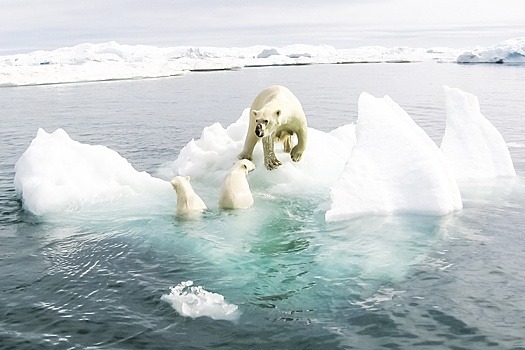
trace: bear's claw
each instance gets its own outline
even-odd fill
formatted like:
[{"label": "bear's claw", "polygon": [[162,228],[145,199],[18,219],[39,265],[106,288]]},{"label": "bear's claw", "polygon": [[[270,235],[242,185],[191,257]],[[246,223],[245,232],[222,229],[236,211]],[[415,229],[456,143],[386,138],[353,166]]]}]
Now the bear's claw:
[{"label": "bear's claw", "polygon": [[282,162],[280,161],[276,158],[268,158],[265,163],[266,168],[269,170],[273,170],[282,165]]}]

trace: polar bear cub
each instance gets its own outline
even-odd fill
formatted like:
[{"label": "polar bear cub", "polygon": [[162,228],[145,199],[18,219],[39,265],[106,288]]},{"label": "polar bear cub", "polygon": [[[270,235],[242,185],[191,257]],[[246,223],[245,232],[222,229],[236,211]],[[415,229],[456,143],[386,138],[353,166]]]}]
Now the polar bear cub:
[{"label": "polar bear cub", "polygon": [[255,165],[249,160],[243,159],[236,162],[225,177],[221,190],[219,204],[222,209],[239,209],[237,208],[245,209],[250,207],[254,202],[252,194],[246,176],[247,174],[255,169]]},{"label": "polar bear cub", "polygon": [[[290,154],[292,161],[296,162],[300,161],[305,150],[307,141],[307,124],[306,117],[300,102],[296,97],[288,88],[278,85],[274,85],[260,92],[251,105],[248,130],[246,136],[243,150],[238,156],[239,159],[252,159],[253,150],[258,141],[262,139],[264,155],[264,163],[267,169],[271,170],[275,169],[283,163],[276,157],[274,150],[274,140],[278,140],[284,142],[284,151]],[[297,137],[297,144],[292,148],[291,141],[291,136],[295,134]]]},{"label": "polar bear cub", "polygon": [[190,183],[190,176],[177,176],[171,180],[171,183],[176,192],[177,196],[177,206],[176,215],[182,217],[194,216],[199,214],[208,208],[203,201],[195,192]]}]

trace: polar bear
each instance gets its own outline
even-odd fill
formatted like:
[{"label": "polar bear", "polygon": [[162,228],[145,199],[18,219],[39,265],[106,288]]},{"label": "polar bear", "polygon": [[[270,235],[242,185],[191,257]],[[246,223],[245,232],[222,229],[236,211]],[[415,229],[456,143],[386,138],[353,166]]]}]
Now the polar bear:
[{"label": "polar bear", "polygon": [[[307,124],[306,117],[300,102],[288,88],[279,85],[275,85],[265,89],[257,95],[250,108],[250,116],[249,125],[245,141],[243,150],[238,156],[239,159],[252,159],[253,150],[257,142],[262,139],[263,143],[264,157],[264,163],[267,169],[271,170],[275,169],[282,164],[277,158],[274,151],[274,138],[284,143],[284,151],[290,153],[291,159],[295,162],[300,161],[306,147],[307,137]],[[291,142],[291,138],[295,133],[298,143],[292,149]]]},{"label": "polar bear", "polygon": [[248,159],[243,159],[236,162],[225,177],[221,190],[219,205],[222,209],[236,209],[240,208],[245,209],[250,207],[254,201],[246,176],[247,174],[255,169],[255,165]]},{"label": "polar bear", "polygon": [[190,217],[195,216],[203,212],[207,207],[203,201],[195,192],[190,183],[190,176],[177,176],[171,180],[171,183],[176,192],[177,196],[177,206],[176,215],[180,217]]}]

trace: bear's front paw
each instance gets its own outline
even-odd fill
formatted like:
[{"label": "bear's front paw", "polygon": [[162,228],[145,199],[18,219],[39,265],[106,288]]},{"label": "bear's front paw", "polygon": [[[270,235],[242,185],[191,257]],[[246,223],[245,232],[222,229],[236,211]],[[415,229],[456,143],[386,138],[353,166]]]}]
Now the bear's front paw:
[{"label": "bear's front paw", "polygon": [[282,165],[281,161],[280,161],[275,157],[270,157],[265,160],[265,165],[268,170],[273,170]]},{"label": "bear's front paw", "polygon": [[242,160],[242,159],[246,159],[252,161],[252,155],[246,152],[241,152],[237,157]]},{"label": "bear's front paw", "polygon": [[303,151],[298,149],[297,147],[294,147],[290,153],[290,154],[292,161],[296,162],[300,161],[302,157]]}]

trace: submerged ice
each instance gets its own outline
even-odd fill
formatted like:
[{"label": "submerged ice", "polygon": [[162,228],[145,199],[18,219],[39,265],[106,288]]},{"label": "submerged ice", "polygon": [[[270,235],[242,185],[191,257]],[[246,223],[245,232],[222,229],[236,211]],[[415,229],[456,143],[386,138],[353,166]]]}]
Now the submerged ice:
[{"label": "submerged ice", "polygon": [[[507,148],[500,134],[479,112],[479,105],[475,97],[458,89],[446,89],[447,123],[446,132],[440,149],[400,106],[388,97],[376,98],[364,92],[360,97],[357,123],[344,125],[330,132],[323,132],[310,127],[307,148],[302,160],[296,163],[276,144],[276,155],[284,164],[274,171],[267,171],[263,165],[262,147],[259,142],[255,149],[253,161],[257,168],[248,177],[255,201],[254,206],[279,205],[278,198],[296,198],[296,203],[306,200],[317,204],[327,221],[341,220],[368,214],[414,213],[443,215],[461,208],[462,203],[457,181],[516,175]],[[219,122],[204,128],[199,139],[190,141],[180,152],[176,160],[164,164],[158,171],[158,178],[137,170],[116,152],[104,146],[92,146],[72,140],[64,130],[60,129],[50,134],[41,129],[15,166],[15,187],[25,209],[37,215],[77,211],[98,203],[113,203],[121,199],[137,198],[136,204],[154,211],[159,203],[174,204],[175,194],[168,180],[178,175],[191,177],[193,186],[211,211],[218,210],[219,189],[226,174],[242,149],[248,126],[249,109],[245,109],[238,120],[225,128]]]}]

